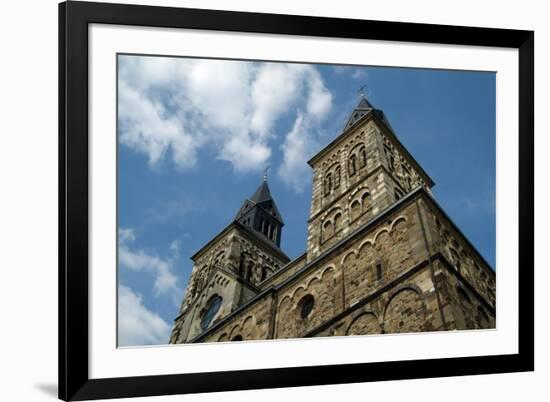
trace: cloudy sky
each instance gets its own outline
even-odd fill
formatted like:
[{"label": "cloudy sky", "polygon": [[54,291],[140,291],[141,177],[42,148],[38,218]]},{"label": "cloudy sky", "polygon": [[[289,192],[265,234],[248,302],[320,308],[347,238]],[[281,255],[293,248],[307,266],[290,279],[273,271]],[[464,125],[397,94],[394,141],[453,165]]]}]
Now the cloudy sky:
[{"label": "cloudy sky", "polygon": [[358,89],[365,84],[369,101],[385,112],[401,141],[435,181],[434,196],[491,265],[495,265],[495,74],[489,73],[303,64],[271,63],[120,55],[118,61],[119,303],[119,346],[167,343],[171,326],[178,310],[192,266],[189,257],[230,222],[245,198],[251,195],[259,184],[265,167],[270,165],[269,184],[285,221],[281,246],[292,259],[305,251],[307,222],[311,193],[311,173],[306,161],[341,132],[349,114],[358,101]]}]

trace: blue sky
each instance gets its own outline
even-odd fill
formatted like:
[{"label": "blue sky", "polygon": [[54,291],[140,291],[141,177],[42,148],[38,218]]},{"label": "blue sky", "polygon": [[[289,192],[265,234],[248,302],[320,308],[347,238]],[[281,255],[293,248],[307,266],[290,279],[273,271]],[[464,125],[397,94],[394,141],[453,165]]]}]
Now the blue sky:
[{"label": "blue sky", "polygon": [[283,230],[281,247],[292,259],[304,253],[311,191],[311,173],[306,161],[339,134],[358,99],[358,89],[365,84],[368,101],[384,111],[401,141],[437,184],[433,189],[435,198],[491,265],[495,265],[495,73],[395,68],[252,62],[150,57],[123,55],[118,59],[118,122],[119,316],[119,346],[167,343],[169,331],[178,311],[192,266],[189,257],[230,222],[245,198],[250,196],[260,183],[265,166],[270,165],[269,186],[286,223]]}]

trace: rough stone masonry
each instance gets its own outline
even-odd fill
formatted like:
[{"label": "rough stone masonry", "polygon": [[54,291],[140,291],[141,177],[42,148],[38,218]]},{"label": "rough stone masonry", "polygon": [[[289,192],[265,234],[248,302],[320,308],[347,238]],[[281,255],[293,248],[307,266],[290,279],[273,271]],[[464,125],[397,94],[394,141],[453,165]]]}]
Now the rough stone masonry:
[{"label": "rough stone masonry", "polygon": [[363,96],[340,134],[308,162],[313,170],[313,186],[306,251],[303,255],[291,261],[279,247],[284,221],[270,192],[266,177],[252,196],[244,201],[234,220],[193,256],[194,266],[169,343],[213,342],[342,335],[353,335],[495,328],[495,273],[479,253],[434,200],[429,189],[435,184],[399,141],[384,114]]}]

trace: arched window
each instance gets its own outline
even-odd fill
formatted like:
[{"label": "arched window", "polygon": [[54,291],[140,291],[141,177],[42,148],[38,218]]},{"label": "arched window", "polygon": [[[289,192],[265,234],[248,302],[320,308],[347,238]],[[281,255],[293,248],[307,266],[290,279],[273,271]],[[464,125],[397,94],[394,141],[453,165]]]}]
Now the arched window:
[{"label": "arched window", "polygon": [[242,255],[239,262],[239,266],[238,270],[239,276],[243,277],[244,275],[244,258]]},{"label": "arched window", "polygon": [[246,280],[249,281],[250,281],[252,277],[252,273],[254,268],[254,263],[251,261],[248,262],[248,263],[246,275]]},{"label": "arched window", "polygon": [[357,169],[356,155],[351,155],[349,159],[349,175],[351,176],[355,174]]},{"label": "arched window", "polygon": [[337,166],[334,173],[334,188],[338,188],[340,184],[340,170],[341,172],[340,166]]},{"label": "arched window", "polygon": [[363,194],[362,199],[362,209],[363,213],[367,211],[370,207],[370,195],[367,191],[367,193]]},{"label": "arched window", "polygon": [[204,267],[203,266],[203,270],[200,271],[197,276],[196,283],[196,287],[199,292],[202,288],[203,280],[203,273],[206,268]]},{"label": "arched window", "polygon": [[351,205],[350,209],[351,215],[351,219],[354,220],[360,216],[361,212],[361,205],[359,201],[357,200],[355,200]]},{"label": "arched window", "polygon": [[308,294],[301,299],[298,304],[298,308],[300,313],[301,318],[304,319],[308,317],[313,309],[315,302],[315,301],[314,297],[310,294]]},{"label": "arched window", "polygon": [[381,263],[378,263],[376,266],[376,276],[377,280],[378,280],[382,279],[383,275],[383,268]]},{"label": "arched window", "polygon": [[362,147],[359,151],[360,166],[361,168],[366,166],[367,162],[366,152],[365,147]]},{"label": "arched window", "polygon": [[394,158],[391,154],[388,158],[388,163],[390,171],[393,171],[394,169]]},{"label": "arched window", "polygon": [[216,258],[213,264],[214,267],[218,267],[220,264],[220,260],[223,259],[223,253],[222,255]]},{"label": "arched window", "polygon": [[322,237],[323,241],[327,240],[329,238],[333,235],[333,226],[331,221],[327,221],[323,224],[322,233]]},{"label": "arched window", "polygon": [[272,229],[271,228],[272,224],[267,220],[263,218],[261,218],[260,223],[260,232],[269,237],[269,234]]},{"label": "arched window", "polygon": [[331,193],[332,189],[332,177],[331,173],[328,173],[325,178],[325,195],[327,195]]},{"label": "arched window", "polygon": [[267,268],[266,266],[262,266],[261,277],[261,279],[262,281],[266,279],[267,275]]},{"label": "arched window", "polygon": [[207,329],[210,325],[213,319],[218,312],[222,303],[222,298],[217,295],[209,302],[208,306],[201,319],[201,323],[200,324],[203,331]]},{"label": "arched window", "polygon": [[341,229],[342,218],[342,215],[339,213],[337,213],[334,218],[334,230],[335,234],[337,232]]},{"label": "arched window", "polygon": [[243,341],[243,337],[241,335],[237,335],[235,336],[230,340],[233,341]]}]

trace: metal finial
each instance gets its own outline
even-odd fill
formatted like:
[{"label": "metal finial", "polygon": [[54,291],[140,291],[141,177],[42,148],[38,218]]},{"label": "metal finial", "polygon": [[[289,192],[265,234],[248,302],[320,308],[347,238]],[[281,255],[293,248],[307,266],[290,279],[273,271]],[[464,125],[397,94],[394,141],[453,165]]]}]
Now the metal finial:
[{"label": "metal finial", "polygon": [[263,178],[264,182],[267,182],[268,175],[268,171],[270,168],[270,167],[268,164],[264,170],[264,173]]}]

